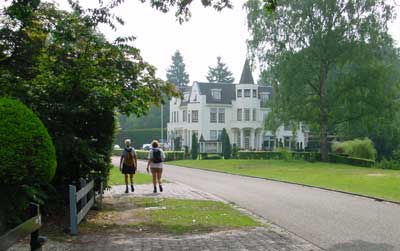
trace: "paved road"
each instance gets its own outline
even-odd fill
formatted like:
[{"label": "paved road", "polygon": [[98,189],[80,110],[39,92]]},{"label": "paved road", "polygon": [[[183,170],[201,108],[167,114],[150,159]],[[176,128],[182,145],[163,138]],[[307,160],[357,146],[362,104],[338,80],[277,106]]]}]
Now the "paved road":
[{"label": "paved road", "polygon": [[182,182],[198,189],[215,194],[271,221],[282,227],[327,250],[359,251],[400,250],[400,205],[376,201],[360,197],[313,188],[259,179],[173,166],[167,166],[164,173],[164,177],[169,180]]},{"label": "paved road", "polygon": [[[376,201],[360,197],[313,188],[259,179],[173,166],[167,166],[163,175],[168,180],[181,182],[201,190],[212,193],[234,203],[279,225],[313,243],[327,250],[354,251],[370,251],[389,250],[400,251],[400,205]],[[139,169],[144,168],[144,163],[140,162]]]}]

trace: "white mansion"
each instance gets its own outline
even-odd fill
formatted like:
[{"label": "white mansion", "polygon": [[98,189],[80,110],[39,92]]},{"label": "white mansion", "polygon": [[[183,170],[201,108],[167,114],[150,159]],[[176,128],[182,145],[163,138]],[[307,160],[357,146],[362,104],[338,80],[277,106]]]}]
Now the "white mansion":
[{"label": "white mansion", "polygon": [[192,143],[192,134],[196,135],[198,139],[203,135],[200,145],[200,152],[220,152],[221,144],[218,140],[223,128],[225,128],[229,136],[231,144],[236,144],[240,149],[271,150],[278,146],[283,146],[295,149],[303,149],[307,144],[308,133],[301,124],[296,133],[293,134],[292,130],[283,125],[278,128],[275,134],[264,129],[264,122],[271,108],[265,107],[265,102],[272,97],[272,87],[268,86],[260,86],[255,84],[251,72],[248,61],[246,59],[239,84],[217,83],[210,83],[194,82],[192,86],[188,86],[180,88],[184,98],[172,98],[170,101],[170,114],[169,122],[167,126],[167,139],[170,145],[174,148],[174,141],[178,136],[181,141],[181,146],[187,146],[190,150]]}]

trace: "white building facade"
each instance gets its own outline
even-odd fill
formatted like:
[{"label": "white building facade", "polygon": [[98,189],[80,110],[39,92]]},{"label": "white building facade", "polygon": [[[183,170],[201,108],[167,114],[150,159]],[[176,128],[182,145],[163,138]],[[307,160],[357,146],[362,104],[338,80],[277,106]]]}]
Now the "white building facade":
[{"label": "white building facade", "polygon": [[303,149],[307,146],[308,131],[300,124],[294,134],[292,128],[287,128],[283,125],[279,127],[275,133],[264,129],[265,121],[271,109],[265,106],[265,102],[269,100],[273,94],[270,86],[261,86],[254,84],[248,61],[246,61],[242,74],[239,84],[219,83],[208,83],[194,82],[192,86],[188,86],[181,88],[183,99],[179,98],[172,98],[170,101],[170,107],[169,122],[167,126],[167,139],[171,146],[174,146],[174,142],[178,137],[181,142],[181,146],[187,146],[190,150],[192,143],[192,134],[196,135],[198,139],[202,138],[206,144],[202,143],[200,152],[221,152],[220,146],[219,137],[223,129],[225,128],[229,136],[231,144],[234,144],[241,149],[248,150],[272,150],[280,146],[287,147],[291,149]]}]

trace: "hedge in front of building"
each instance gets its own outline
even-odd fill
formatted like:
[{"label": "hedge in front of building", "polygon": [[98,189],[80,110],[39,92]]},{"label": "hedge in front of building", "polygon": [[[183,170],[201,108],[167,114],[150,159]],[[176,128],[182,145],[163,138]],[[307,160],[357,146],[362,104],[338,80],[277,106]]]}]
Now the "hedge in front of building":
[{"label": "hedge in front of building", "polygon": [[[164,151],[166,157],[165,161],[184,160],[185,158],[185,152],[183,151]],[[135,150],[138,158],[139,159],[143,160],[147,160],[149,151],[137,150]],[[122,154],[123,149],[114,149],[113,151],[113,155],[117,156],[121,156]]]}]

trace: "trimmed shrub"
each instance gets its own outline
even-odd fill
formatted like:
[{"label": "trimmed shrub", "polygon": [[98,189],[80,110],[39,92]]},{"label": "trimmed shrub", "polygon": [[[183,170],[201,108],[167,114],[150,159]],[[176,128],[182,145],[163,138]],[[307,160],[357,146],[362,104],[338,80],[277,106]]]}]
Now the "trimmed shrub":
[{"label": "trimmed shrub", "polygon": [[0,99],[0,140],[1,144],[0,153],[0,177],[1,183],[5,184],[14,185],[32,183],[46,184],[50,182],[55,173],[56,165],[56,158],[55,149],[52,140],[43,124],[37,116],[27,107],[18,101],[9,99]]},{"label": "trimmed shrub", "polygon": [[377,153],[372,141],[370,139],[366,138],[362,140],[361,139],[357,139],[349,141],[340,142],[336,142],[332,144],[332,152],[336,154],[343,154],[347,155],[351,157],[365,159],[375,160]]},{"label": "trimmed shrub", "polygon": [[43,124],[40,120],[30,109],[20,102],[15,100],[0,98],[0,140],[1,144],[0,151],[0,192],[2,195],[2,201],[0,211],[7,213],[8,226],[19,222],[20,218],[24,216],[23,213],[29,204],[29,202],[43,198],[41,191],[41,187],[48,184],[52,179],[55,173],[56,167],[56,152],[52,140]]},{"label": "trimmed shrub", "polygon": [[374,160],[358,158],[342,156],[342,155],[329,154],[329,162],[334,163],[339,163],[357,166],[367,167],[371,167],[375,165],[375,161]]},{"label": "trimmed shrub", "polygon": [[198,158],[199,147],[198,140],[196,134],[193,133],[192,136],[192,143],[191,154],[191,158],[194,160]]},{"label": "trimmed shrub", "polygon": [[232,147],[230,143],[229,135],[227,133],[225,128],[224,127],[221,134],[222,146],[222,154],[225,160],[226,159],[230,159],[232,154]]},{"label": "trimmed shrub", "polygon": [[286,161],[291,161],[293,159],[292,152],[291,152],[286,148],[279,148],[278,147],[277,152],[281,153],[281,158]]}]

